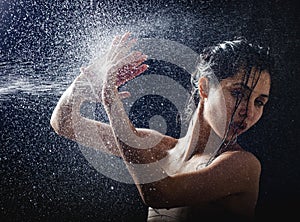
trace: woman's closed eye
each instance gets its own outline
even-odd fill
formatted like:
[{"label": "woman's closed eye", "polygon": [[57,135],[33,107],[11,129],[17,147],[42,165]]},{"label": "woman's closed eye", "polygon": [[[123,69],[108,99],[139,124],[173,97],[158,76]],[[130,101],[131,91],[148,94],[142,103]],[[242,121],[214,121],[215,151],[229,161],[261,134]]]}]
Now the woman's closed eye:
[{"label": "woman's closed eye", "polygon": [[231,91],[231,95],[235,98],[239,98],[240,99],[245,97],[246,95],[246,94],[243,89],[235,89]]},{"label": "woman's closed eye", "polygon": [[[240,99],[247,98],[248,95],[247,94],[245,91],[246,90],[240,89],[235,89],[231,91],[231,95],[235,98]],[[266,102],[264,99],[257,98],[255,101],[255,105],[258,107],[262,107],[265,106]]]}]

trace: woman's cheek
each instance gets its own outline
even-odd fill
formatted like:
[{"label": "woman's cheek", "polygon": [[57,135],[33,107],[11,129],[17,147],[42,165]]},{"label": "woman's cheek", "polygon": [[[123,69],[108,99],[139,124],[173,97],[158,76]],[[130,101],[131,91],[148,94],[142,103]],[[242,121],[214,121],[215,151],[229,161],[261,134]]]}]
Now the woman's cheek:
[{"label": "woman's cheek", "polygon": [[225,101],[223,93],[218,93],[221,91],[217,91],[217,92],[212,94],[213,98],[212,96],[207,102],[207,104],[209,108],[209,113],[208,111],[210,118],[211,126],[216,133],[220,136],[221,136],[225,135],[226,127],[227,129],[227,124],[228,114],[226,101]]}]

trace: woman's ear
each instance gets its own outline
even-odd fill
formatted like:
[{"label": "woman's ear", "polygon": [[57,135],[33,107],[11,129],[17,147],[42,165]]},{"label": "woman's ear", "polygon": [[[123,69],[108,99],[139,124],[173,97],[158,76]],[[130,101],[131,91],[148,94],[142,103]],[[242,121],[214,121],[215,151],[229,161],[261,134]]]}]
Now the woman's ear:
[{"label": "woman's ear", "polygon": [[198,82],[198,86],[199,92],[200,97],[203,98],[203,99],[208,97],[209,87],[209,82],[207,78],[205,77],[201,77]]}]

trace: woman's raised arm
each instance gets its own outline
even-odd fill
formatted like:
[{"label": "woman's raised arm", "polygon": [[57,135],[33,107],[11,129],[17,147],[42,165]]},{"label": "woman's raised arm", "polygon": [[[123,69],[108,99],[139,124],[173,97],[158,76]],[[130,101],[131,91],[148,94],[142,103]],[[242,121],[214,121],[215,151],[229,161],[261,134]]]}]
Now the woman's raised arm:
[{"label": "woman's raised arm", "polygon": [[[105,55],[93,62],[93,64],[85,68],[81,68],[81,73],[73,82],[63,94],[59,100],[52,114],[50,123],[55,132],[60,135],[77,142],[85,146],[104,151],[119,156],[120,154],[114,139],[113,133],[110,125],[105,123],[86,118],[81,115],[80,109],[84,101],[88,101],[101,102],[101,94],[104,76],[111,64],[109,64],[109,59],[113,52],[118,53],[114,47],[111,47]],[[129,73],[125,70],[117,76],[117,87],[132,79],[144,72],[146,67],[132,71]],[[123,92],[118,94],[122,98],[129,97],[129,92]]]}]

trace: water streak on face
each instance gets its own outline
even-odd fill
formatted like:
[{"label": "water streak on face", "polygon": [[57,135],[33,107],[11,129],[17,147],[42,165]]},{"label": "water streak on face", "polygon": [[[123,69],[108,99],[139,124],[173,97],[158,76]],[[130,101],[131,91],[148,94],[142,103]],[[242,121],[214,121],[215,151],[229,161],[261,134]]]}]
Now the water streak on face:
[{"label": "water streak on face", "polygon": [[[269,73],[266,70],[259,72],[254,68],[252,68],[248,81],[245,81],[245,73],[241,71],[232,77],[227,78],[221,81],[219,86],[215,87],[210,87],[208,96],[204,104],[204,118],[216,133],[216,134],[222,138],[224,137],[227,129],[228,129],[227,140],[243,133],[253,126],[262,117],[264,106],[267,103],[270,91],[271,81]],[[237,101],[239,102],[237,107]]]}]

